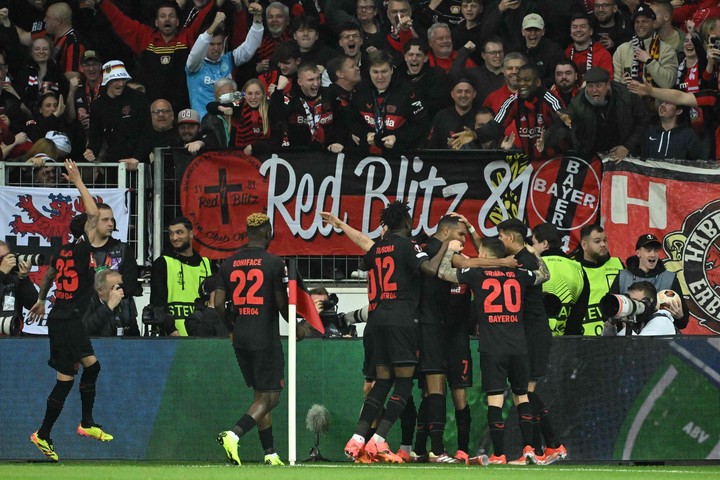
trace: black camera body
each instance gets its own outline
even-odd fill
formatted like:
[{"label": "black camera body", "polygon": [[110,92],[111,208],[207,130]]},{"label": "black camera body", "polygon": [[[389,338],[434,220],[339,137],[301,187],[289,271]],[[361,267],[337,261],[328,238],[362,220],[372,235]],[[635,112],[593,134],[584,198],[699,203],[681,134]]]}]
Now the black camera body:
[{"label": "black camera body", "polygon": [[339,300],[338,296],[334,293],[328,295],[328,299],[322,302],[323,309],[320,313],[320,318],[326,330],[324,337],[329,338],[340,338],[347,335],[353,336],[357,336],[356,328],[352,325],[348,325],[344,317],[345,313],[338,313],[337,308]]}]

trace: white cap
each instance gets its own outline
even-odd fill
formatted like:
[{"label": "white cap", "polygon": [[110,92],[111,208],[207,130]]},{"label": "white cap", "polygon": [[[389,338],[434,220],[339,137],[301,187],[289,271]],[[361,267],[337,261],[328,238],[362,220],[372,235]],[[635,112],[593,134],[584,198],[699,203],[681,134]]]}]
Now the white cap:
[{"label": "white cap", "polygon": [[69,138],[65,133],[58,131],[48,131],[44,137],[52,141],[59,150],[67,154],[71,152],[72,147]]},{"label": "white cap", "polygon": [[542,30],[545,26],[543,18],[539,14],[532,13],[525,16],[522,23],[522,28],[523,30],[531,28],[536,28]]},{"label": "white cap", "polygon": [[103,75],[102,82],[102,86],[106,86],[109,81],[120,79],[126,79],[130,80],[132,77],[128,73],[122,61],[113,60],[105,63],[102,68]]}]

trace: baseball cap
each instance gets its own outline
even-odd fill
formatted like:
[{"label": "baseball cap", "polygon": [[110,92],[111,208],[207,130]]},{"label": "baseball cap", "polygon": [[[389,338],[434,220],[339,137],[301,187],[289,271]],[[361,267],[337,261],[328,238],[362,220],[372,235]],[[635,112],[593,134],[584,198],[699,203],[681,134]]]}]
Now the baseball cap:
[{"label": "baseball cap", "polygon": [[94,60],[98,62],[102,62],[100,58],[94,50],[86,50],[83,55],[82,58],[81,63],[85,63],[91,60]]},{"label": "baseball cap", "polygon": [[527,15],[523,18],[522,29],[527,29],[531,28],[544,29],[545,26],[543,18],[539,15],[534,13],[532,13]]},{"label": "baseball cap", "polygon": [[51,140],[59,150],[67,154],[71,153],[72,150],[71,143],[68,136],[64,133],[59,131],[48,131],[45,136],[45,138]]},{"label": "baseball cap", "polygon": [[644,16],[653,20],[656,20],[656,14],[652,9],[647,3],[641,2],[638,6],[635,12],[632,17],[633,21],[639,16]]},{"label": "baseball cap", "polygon": [[110,81],[115,80],[122,79],[126,79],[130,80],[132,78],[128,73],[122,61],[112,60],[105,63],[102,68],[103,70],[102,86],[106,86]]},{"label": "baseball cap", "polygon": [[609,72],[605,69],[601,67],[591,67],[585,74],[583,78],[585,82],[590,83],[604,83],[610,81],[610,76]]},{"label": "baseball cap", "polygon": [[655,244],[659,247],[661,247],[662,243],[655,235],[651,234],[644,234],[639,237],[636,243],[636,250],[642,247],[647,246],[651,244]]},{"label": "baseball cap", "polygon": [[177,124],[191,123],[200,124],[200,117],[198,112],[192,109],[184,109],[179,112],[177,118]]}]

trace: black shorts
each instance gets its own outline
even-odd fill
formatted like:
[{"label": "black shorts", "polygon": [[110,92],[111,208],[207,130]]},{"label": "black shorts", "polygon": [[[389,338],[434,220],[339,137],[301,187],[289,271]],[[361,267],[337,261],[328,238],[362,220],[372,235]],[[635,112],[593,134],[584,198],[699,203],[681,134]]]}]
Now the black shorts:
[{"label": "black shorts", "polygon": [[402,326],[393,326],[375,325],[373,328],[373,353],[375,365],[410,365],[418,363],[417,346],[417,327],[413,326],[404,327]]},{"label": "black shorts", "polygon": [[363,335],[363,346],[364,352],[363,367],[362,371],[366,379],[371,381],[376,379],[376,371],[373,350],[373,329],[368,322],[366,323]]},{"label": "black shorts", "polygon": [[419,371],[425,374],[445,374],[447,370],[447,362],[445,346],[445,326],[441,324],[424,324],[419,324],[417,336],[420,355]]},{"label": "black shorts", "polygon": [[473,375],[472,359],[470,347],[470,341],[468,333],[465,328],[455,328],[450,330],[446,330],[445,341],[445,349],[447,353],[447,379],[450,389],[456,389],[472,387],[473,383],[472,379]]},{"label": "black shorts", "polygon": [[526,394],[529,380],[528,361],[527,355],[499,355],[480,352],[480,365],[482,377],[482,389],[485,393],[492,394],[501,393],[505,391],[509,379],[513,393],[519,395]]},{"label": "black shorts", "polygon": [[247,386],[252,388],[257,391],[268,392],[281,391],[284,386],[284,353],[281,346],[277,346],[262,350],[247,350],[234,348],[237,361]]},{"label": "black shorts", "polygon": [[94,355],[94,350],[85,326],[79,316],[77,319],[49,319],[47,324],[50,343],[50,357],[48,361],[48,365],[60,373],[71,376],[77,375],[81,359],[90,356]]},{"label": "black shorts", "polygon": [[552,334],[548,324],[535,326],[527,323],[525,326],[528,354],[529,370],[529,377],[531,381],[536,381],[546,375],[552,343]]}]

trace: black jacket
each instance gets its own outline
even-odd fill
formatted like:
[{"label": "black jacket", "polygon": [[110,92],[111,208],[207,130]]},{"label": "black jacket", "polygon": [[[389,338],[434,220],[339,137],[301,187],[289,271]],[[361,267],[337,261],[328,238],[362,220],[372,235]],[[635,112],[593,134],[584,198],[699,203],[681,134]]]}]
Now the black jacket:
[{"label": "black jacket", "polygon": [[692,128],[681,125],[666,131],[660,126],[653,126],[648,129],[645,135],[643,143],[641,156],[644,158],[665,159],[678,159],[703,160],[708,159],[708,145],[699,138]]},{"label": "black jacket", "polygon": [[147,155],[143,156],[144,145],[142,140],[151,128],[150,113],[150,106],[144,94],[127,87],[120,96],[113,98],[104,93],[99,96],[91,107],[91,120],[88,135],[88,148],[98,157],[103,141],[107,141],[107,156],[109,161],[114,161],[126,158],[135,158],[142,162],[147,160]]},{"label": "black jacket", "polygon": [[83,321],[90,336],[107,337],[113,337],[118,336],[118,328],[123,329],[123,336],[139,336],[139,330],[137,324],[137,311],[134,303],[125,301],[128,299],[123,299],[115,309],[111,310],[106,303],[103,303],[95,292],[92,296],[87,310],[83,318]]}]

